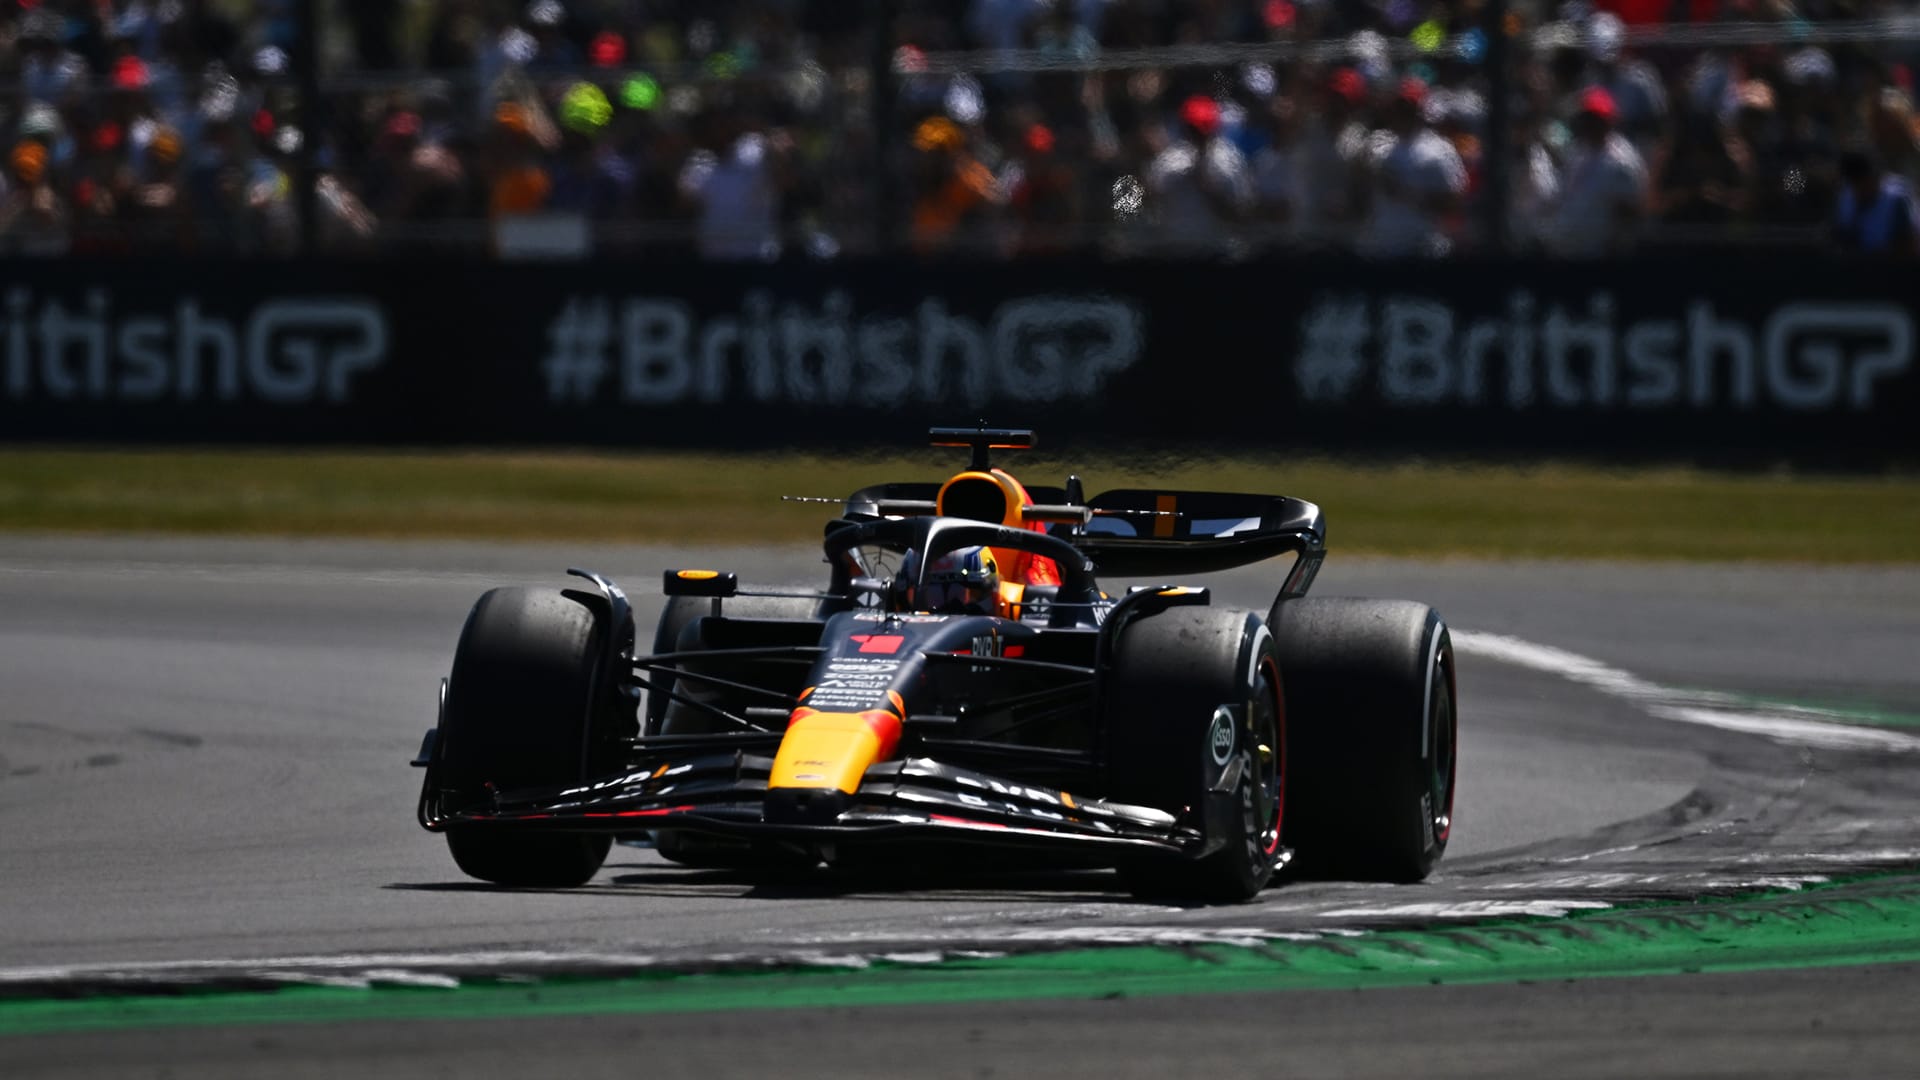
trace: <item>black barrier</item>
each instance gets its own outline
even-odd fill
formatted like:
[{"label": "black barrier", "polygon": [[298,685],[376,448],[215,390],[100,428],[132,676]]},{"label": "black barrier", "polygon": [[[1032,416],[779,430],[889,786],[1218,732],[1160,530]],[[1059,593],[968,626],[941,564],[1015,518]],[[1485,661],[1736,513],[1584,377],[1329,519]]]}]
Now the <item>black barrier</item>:
[{"label": "black barrier", "polygon": [[620,264],[7,263],[0,298],[0,437],[13,441],[496,444],[753,447],[912,443],[928,425],[976,420],[1040,428],[1048,445],[1524,454],[1870,463],[1913,457],[1920,379],[1914,360],[1920,268],[1756,257],[1744,262],[1374,264],[1324,260],[1241,264],[1045,263],[988,266],[851,263],[655,267]]}]

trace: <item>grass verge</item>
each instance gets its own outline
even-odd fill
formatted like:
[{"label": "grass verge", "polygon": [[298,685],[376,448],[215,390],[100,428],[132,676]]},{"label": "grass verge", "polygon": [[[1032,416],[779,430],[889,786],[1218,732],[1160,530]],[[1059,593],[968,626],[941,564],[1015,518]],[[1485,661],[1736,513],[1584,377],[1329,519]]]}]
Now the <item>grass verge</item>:
[{"label": "grass verge", "polygon": [[[778,502],[782,494],[840,496],[864,484],[888,479],[939,478],[959,464],[948,450],[877,458],[648,453],[0,449],[0,530],[266,535],[662,541],[812,542],[830,507]],[[1574,464],[1468,465],[1435,463],[1363,464],[1312,458],[1074,462],[1038,455],[1008,463],[1035,482],[1056,483],[1074,466],[1092,490],[1128,486],[1281,492],[1314,500],[1328,512],[1330,546],[1341,554],[1885,562],[1920,562],[1920,476],[1858,477],[1729,474],[1681,468],[1619,470]]]}]

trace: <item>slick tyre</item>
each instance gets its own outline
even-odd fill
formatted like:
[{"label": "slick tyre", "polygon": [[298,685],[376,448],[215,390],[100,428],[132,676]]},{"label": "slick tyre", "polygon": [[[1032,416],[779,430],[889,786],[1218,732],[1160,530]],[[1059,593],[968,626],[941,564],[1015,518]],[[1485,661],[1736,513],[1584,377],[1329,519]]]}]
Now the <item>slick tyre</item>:
[{"label": "slick tyre", "polygon": [[1301,876],[1399,883],[1427,878],[1446,850],[1453,818],[1458,733],[1453,652],[1447,627],[1434,609],[1414,602],[1339,598],[1296,598],[1277,601],[1268,619],[1276,639],[1288,711],[1289,759],[1295,767],[1284,840],[1297,854],[1292,866]]},{"label": "slick tyre", "polygon": [[1102,704],[1110,799],[1165,810],[1204,833],[1205,853],[1197,859],[1164,858],[1121,866],[1122,877],[1137,896],[1181,902],[1228,903],[1252,899],[1269,883],[1281,858],[1280,838],[1287,802],[1286,718],[1273,639],[1259,617],[1247,612],[1180,606],[1139,619],[1120,630]]},{"label": "slick tyre", "polygon": [[[485,593],[470,613],[457,647],[441,725],[438,770],[441,786],[466,803],[482,798],[488,783],[498,789],[575,783],[588,773],[600,729],[613,722],[611,703],[597,699],[597,675],[604,653],[601,620],[591,599],[582,593],[550,589],[502,588]],[[586,883],[600,868],[610,848],[610,836],[520,829],[509,826],[449,826],[446,839],[457,866],[473,878],[508,886],[568,887]]]}]

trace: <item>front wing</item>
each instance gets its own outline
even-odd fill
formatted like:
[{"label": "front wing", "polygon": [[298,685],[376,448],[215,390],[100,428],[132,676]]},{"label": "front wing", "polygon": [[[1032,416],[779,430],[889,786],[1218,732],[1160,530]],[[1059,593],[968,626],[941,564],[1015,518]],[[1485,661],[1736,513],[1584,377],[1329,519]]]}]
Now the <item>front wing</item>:
[{"label": "front wing", "polygon": [[836,814],[821,820],[770,820],[766,798],[773,758],[735,750],[636,765],[617,775],[574,787],[492,791],[490,805],[442,813],[429,777],[421,808],[421,823],[431,829],[476,826],[542,827],[563,831],[633,832],[643,829],[677,829],[731,837],[805,844],[943,841],[1177,856],[1198,854],[1204,837],[1162,810],[1073,797],[1069,792],[1004,780],[923,757],[880,763],[868,769],[859,788]]}]

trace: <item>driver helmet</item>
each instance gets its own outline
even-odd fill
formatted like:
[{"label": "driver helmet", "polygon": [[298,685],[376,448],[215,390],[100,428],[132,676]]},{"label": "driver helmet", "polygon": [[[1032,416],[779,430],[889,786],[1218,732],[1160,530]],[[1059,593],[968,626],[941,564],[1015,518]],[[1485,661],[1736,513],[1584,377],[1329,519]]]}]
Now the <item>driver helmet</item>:
[{"label": "driver helmet", "polygon": [[964,613],[994,614],[998,612],[1000,579],[997,563],[991,551],[985,547],[975,546],[953,550],[927,563],[917,595],[911,592],[919,564],[919,552],[909,552],[902,565],[902,575],[909,590],[907,597],[910,607],[915,610],[949,614]]}]

